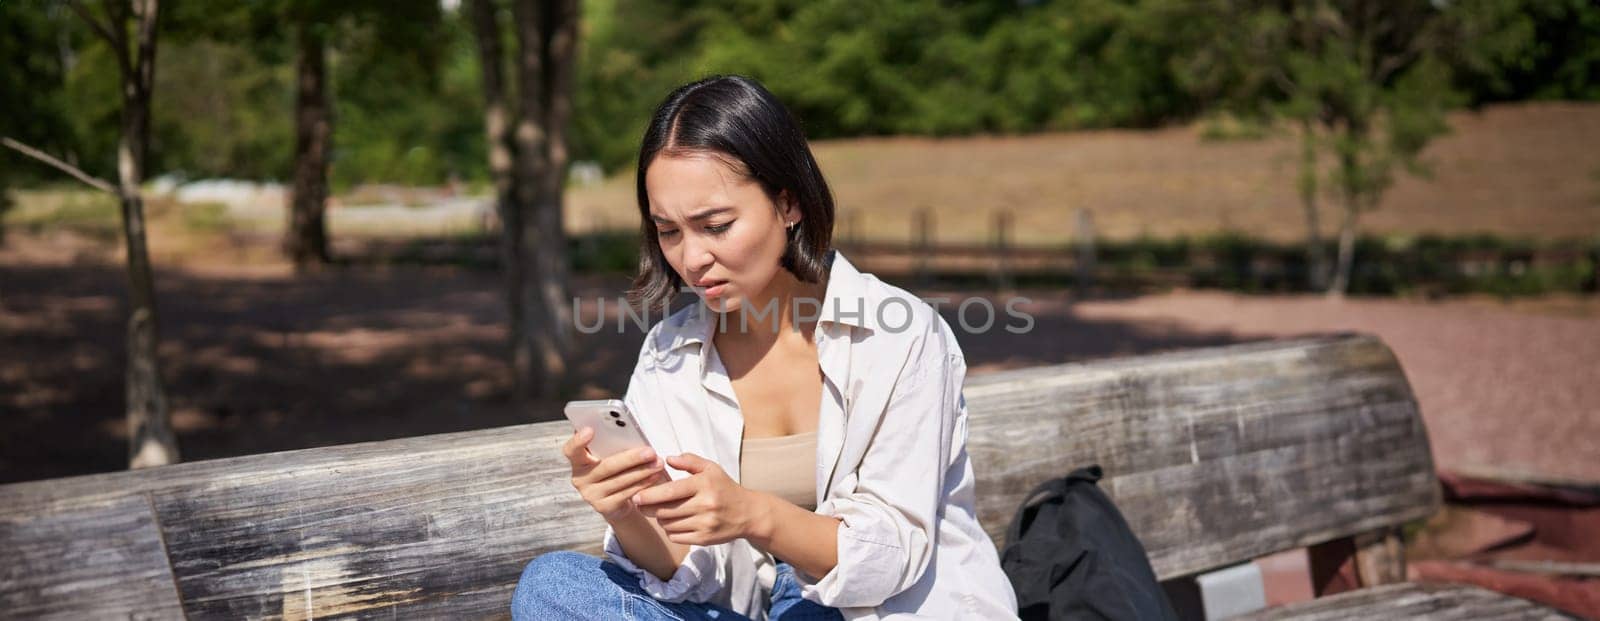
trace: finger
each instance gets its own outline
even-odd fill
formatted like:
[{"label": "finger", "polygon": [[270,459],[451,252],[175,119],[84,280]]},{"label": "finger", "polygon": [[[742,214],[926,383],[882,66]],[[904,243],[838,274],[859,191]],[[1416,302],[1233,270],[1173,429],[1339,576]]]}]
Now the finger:
[{"label": "finger", "polygon": [[692,497],[697,491],[697,481],[691,477],[663,484],[641,492],[634,499],[635,504],[642,506],[658,504]]},{"label": "finger", "polygon": [[694,516],[701,513],[697,510],[686,505],[693,499],[689,498],[667,503],[662,503],[652,506],[655,512],[654,515],[658,520],[675,520]]},{"label": "finger", "polygon": [[593,437],[593,427],[585,426],[575,430],[563,447],[563,452],[574,454],[578,453],[580,449],[585,449]]},{"label": "finger", "polygon": [[650,447],[642,448],[620,452],[600,460],[591,472],[592,479],[597,481],[604,480],[622,472],[643,464],[654,462],[658,457]]},{"label": "finger", "polygon": [[668,458],[668,464],[678,469],[695,474],[702,472],[716,463],[693,453],[683,453]]},{"label": "finger", "polygon": [[610,497],[625,489],[631,488],[641,482],[649,479],[662,471],[664,467],[658,463],[643,464],[617,474],[593,484],[593,491],[604,497]]},{"label": "finger", "polygon": [[666,510],[676,509],[691,501],[693,497],[665,502],[648,505],[642,505],[638,508],[649,517],[656,517],[658,512]]},{"label": "finger", "polygon": [[[607,504],[621,507],[626,506],[632,503],[631,497],[635,494],[656,484],[653,480],[648,479],[644,481],[624,489],[611,496],[607,500]],[[641,513],[646,513],[635,505],[634,508],[640,510]]]},{"label": "finger", "polygon": [[688,516],[671,519],[658,518],[657,520],[663,531],[669,534],[678,534],[695,532],[697,523],[696,516]]},{"label": "finger", "polygon": [[562,453],[575,467],[592,465],[595,460],[587,451],[587,447],[593,436],[593,429],[589,427],[582,427],[574,432],[572,436],[563,444]]},{"label": "finger", "polygon": [[685,532],[668,533],[668,541],[684,545],[710,545],[710,541],[704,537],[700,536],[696,531],[690,530]]}]

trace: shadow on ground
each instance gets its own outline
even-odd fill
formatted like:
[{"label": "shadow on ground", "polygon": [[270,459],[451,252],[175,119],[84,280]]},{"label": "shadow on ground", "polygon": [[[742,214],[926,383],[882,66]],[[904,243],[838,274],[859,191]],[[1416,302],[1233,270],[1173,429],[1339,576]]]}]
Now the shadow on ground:
[{"label": "shadow on ground", "polygon": [[[569,395],[521,405],[512,401],[510,379],[503,363],[505,315],[497,273],[453,267],[390,266],[341,268],[303,277],[204,274],[168,270],[157,273],[162,365],[185,461],[484,428],[557,419],[564,399],[613,397],[624,392],[643,334],[632,322],[606,321],[600,332],[580,336],[581,353]],[[120,470],[126,465],[123,386],[125,294],[122,271],[113,265],[0,265],[0,463],[0,483]],[[979,335],[956,328],[972,372],[1230,343],[1241,340],[1226,332],[1194,332],[1163,321],[1091,321],[1074,314],[1070,305],[1040,304],[1029,308],[1035,324],[1027,334],[1012,334],[1001,327],[1021,324],[1001,313],[993,330]],[[614,315],[628,276],[581,276],[573,287],[585,304],[585,322],[594,326],[597,299],[606,299],[606,312]],[[961,320],[952,304],[942,310],[953,327]],[[944,290],[922,294],[962,299],[963,292]],[[984,317],[969,309],[968,324],[981,324]],[[1003,298],[994,297],[994,308],[1005,309]]]}]

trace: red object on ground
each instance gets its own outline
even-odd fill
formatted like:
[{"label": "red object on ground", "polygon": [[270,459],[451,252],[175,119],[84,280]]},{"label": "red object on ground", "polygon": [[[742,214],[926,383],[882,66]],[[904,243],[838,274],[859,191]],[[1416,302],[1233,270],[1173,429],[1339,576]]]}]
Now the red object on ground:
[{"label": "red object on ground", "polygon": [[[1479,539],[1484,548],[1466,551],[1460,558],[1418,559],[1408,564],[1410,579],[1471,584],[1539,602],[1587,618],[1600,619],[1600,575],[1561,575],[1563,571],[1600,569],[1600,493],[1591,490],[1494,481],[1447,472],[1438,473],[1449,507],[1493,517],[1456,521],[1463,526],[1435,534],[1440,539],[1473,539],[1486,521],[1530,526],[1529,536],[1510,539]],[[1518,570],[1529,567],[1543,567],[1549,571],[1538,572]],[[1516,570],[1496,563],[1519,562]]]},{"label": "red object on ground", "polygon": [[1411,564],[1408,573],[1412,580],[1471,584],[1506,594],[1542,603],[1590,619],[1600,619],[1600,578],[1571,578],[1500,570],[1460,561],[1419,561]]}]

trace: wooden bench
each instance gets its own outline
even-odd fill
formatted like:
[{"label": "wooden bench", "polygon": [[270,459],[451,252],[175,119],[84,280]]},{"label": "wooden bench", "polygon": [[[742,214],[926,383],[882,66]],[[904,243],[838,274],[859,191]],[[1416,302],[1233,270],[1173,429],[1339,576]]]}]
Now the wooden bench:
[{"label": "wooden bench", "polygon": [[[149,469],[0,486],[0,608],[6,616],[193,618],[368,616],[503,617],[520,570],[536,554],[564,548],[597,553],[604,524],[575,494],[558,447],[571,432],[564,420],[484,430],[242,457]],[[1553,610],[1472,587],[1406,585],[1397,528],[1432,514],[1441,503],[1422,421],[1408,383],[1392,353],[1375,337],[1337,336],[1223,347],[1152,356],[1024,369],[971,377],[964,391],[971,415],[969,447],[979,482],[981,520],[998,543],[1015,508],[1032,485],[1085,464],[1100,463],[1108,474],[1102,485],[1120,504],[1163,579],[1195,574],[1291,548],[1348,542],[1365,585],[1395,583],[1265,612],[1270,617],[1400,616],[1423,612],[1443,618],[1558,618]]]}]

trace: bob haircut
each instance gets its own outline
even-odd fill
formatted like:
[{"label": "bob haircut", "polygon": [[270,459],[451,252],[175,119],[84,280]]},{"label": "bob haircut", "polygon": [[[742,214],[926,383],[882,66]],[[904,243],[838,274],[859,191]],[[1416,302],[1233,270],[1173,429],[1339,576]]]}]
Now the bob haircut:
[{"label": "bob haircut", "polygon": [[827,275],[835,210],[834,199],[815,160],[797,120],[777,98],[755,80],[736,75],[709,77],[678,87],[657,107],[642,139],[636,178],[637,200],[641,218],[639,271],[628,294],[631,302],[648,310],[667,304],[686,284],[666,260],[650,216],[645,180],[647,169],[658,155],[706,154],[718,158],[735,172],[757,182],[779,208],[780,195],[785,193],[795,202],[803,217],[791,233],[781,264],[803,282],[817,283]]}]

